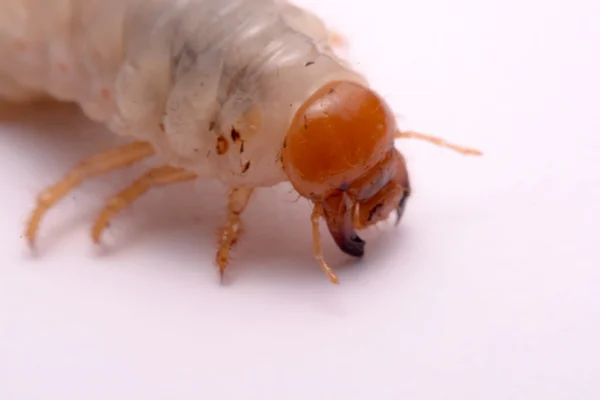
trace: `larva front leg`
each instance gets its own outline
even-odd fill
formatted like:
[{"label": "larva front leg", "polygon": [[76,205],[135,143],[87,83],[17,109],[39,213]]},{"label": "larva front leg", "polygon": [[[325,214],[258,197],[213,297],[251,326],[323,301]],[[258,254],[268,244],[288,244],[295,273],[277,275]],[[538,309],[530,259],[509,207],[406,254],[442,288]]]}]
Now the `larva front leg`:
[{"label": "larva front leg", "polygon": [[147,142],[135,142],[95,155],[84,160],[74,168],[59,182],[43,191],[37,200],[37,204],[30,218],[27,228],[26,236],[31,247],[34,246],[37,231],[42,218],[46,212],[72,190],[80,185],[85,179],[107,173],[117,169],[125,167],[153,155],[154,151],[153,147]]},{"label": "larva front leg", "polygon": [[313,243],[313,247],[314,255],[321,268],[331,282],[335,284],[339,284],[339,280],[336,275],[333,271],[327,264],[324,258],[322,251],[322,245],[319,227],[319,222],[322,217],[324,217],[324,212],[322,204],[315,204],[311,218],[312,225]]},{"label": "larva front leg", "polygon": [[132,204],[135,200],[141,196],[153,187],[160,186],[193,180],[197,178],[196,174],[187,171],[181,168],[177,168],[169,166],[161,166],[163,167],[153,168],[148,171],[129,186],[107,201],[106,205],[97,218],[92,230],[92,237],[95,243],[99,243],[102,234],[113,216]]},{"label": "larva front leg", "polygon": [[255,189],[247,187],[242,188],[233,188],[229,194],[227,223],[221,230],[219,237],[219,247],[216,258],[217,263],[222,279],[229,260],[229,252],[231,248],[238,240],[241,230],[241,221],[240,216],[246,208]]}]

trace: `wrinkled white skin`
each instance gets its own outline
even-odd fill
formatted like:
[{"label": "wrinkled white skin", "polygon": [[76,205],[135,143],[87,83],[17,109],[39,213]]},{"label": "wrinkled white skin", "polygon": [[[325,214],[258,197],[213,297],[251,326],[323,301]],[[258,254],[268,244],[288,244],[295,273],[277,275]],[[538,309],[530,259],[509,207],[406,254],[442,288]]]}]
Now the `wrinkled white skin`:
[{"label": "wrinkled white skin", "polygon": [[[301,104],[318,88],[331,80],[348,79],[365,84],[364,79],[335,57],[329,45],[329,33],[323,23],[313,15],[284,1],[272,0],[1,0],[0,6],[0,97],[22,102],[46,94],[57,99],[76,102],[91,119],[104,123],[116,134],[151,142],[166,164],[186,168],[202,177],[217,178],[229,186],[270,186],[286,180],[279,156],[290,119]],[[229,148],[225,155],[216,154],[217,137],[222,134],[229,141]],[[230,137],[233,126],[242,138],[234,143]]]}]

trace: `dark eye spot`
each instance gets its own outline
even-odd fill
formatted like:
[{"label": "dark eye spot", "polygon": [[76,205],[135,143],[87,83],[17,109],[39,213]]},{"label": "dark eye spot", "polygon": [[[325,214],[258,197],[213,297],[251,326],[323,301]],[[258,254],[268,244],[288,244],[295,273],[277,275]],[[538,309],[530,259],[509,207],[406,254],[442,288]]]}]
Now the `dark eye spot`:
[{"label": "dark eye spot", "polygon": [[372,220],[377,212],[383,207],[383,203],[379,203],[371,209],[369,213],[368,220],[369,222],[372,221]]},{"label": "dark eye spot", "polygon": [[348,190],[349,186],[349,183],[343,183],[339,188],[339,190],[344,191]]},{"label": "dark eye spot", "polygon": [[232,128],[231,131],[231,139],[235,142],[237,142],[240,138],[241,137],[239,132],[234,128]]}]

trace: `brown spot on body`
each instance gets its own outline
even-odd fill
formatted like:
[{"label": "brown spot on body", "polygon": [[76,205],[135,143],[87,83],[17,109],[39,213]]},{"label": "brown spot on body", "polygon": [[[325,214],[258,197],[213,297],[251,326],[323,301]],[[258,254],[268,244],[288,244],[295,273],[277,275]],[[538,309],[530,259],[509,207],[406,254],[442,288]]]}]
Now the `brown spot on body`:
[{"label": "brown spot on body", "polygon": [[213,130],[215,127],[216,123],[215,121],[211,121],[209,124],[209,131],[213,131]]},{"label": "brown spot on body", "polygon": [[240,153],[241,155],[244,151],[244,147],[245,141],[242,140],[241,142],[240,149]]},{"label": "brown spot on body", "polygon": [[262,113],[260,107],[256,105],[253,105],[236,118],[235,122],[231,126],[231,136],[234,141],[243,140],[251,140],[260,131],[262,124]]},{"label": "brown spot on body", "polygon": [[236,127],[232,127],[231,132],[231,139],[235,142],[237,142],[241,137],[240,133],[234,128]]},{"label": "brown spot on body", "polygon": [[242,173],[248,172],[247,171],[250,167],[250,161],[247,161],[244,165],[242,171]]},{"label": "brown spot on body", "polygon": [[165,134],[165,128],[164,123],[160,122],[162,123],[159,123],[159,128],[163,134],[164,132]]},{"label": "brown spot on body", "polygon": [[305,63],[305,67],[307,67],[315,64],[315,61],[309,61]]},{"label": "brown spot on body", "polygon": [[221,155],[225,154],[228,150],[229,146],[229,143],[225,137],[226,136],[220,135],[217,139],[216,148],[217,154]]}]

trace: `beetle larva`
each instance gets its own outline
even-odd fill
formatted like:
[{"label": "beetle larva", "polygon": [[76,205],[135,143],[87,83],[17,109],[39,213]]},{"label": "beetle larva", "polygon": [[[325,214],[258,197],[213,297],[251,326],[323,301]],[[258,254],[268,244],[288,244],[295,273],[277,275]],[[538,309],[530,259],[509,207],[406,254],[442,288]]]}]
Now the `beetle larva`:
[{"label": "beetle larva", "polygon": [[128,145],[88,158],[40,195],[27,229],[28,242],[33,246],[40,221],[45,212],[84,180],[156,155],[164,165],[150,170],[107,202],[91,231],[96,242],[112,217],[152,187],[197,179],[217,178],[230,189],[227,220],[220,235],[216,259],[221,275],[227,266],[230,248],[238,240],[241,216],[255,189],[286,182],[314,204],[312,219],[315,257],[332,283],[338,280],[323,258],[318,223],[323,217],[339,249],[355,257],[363,256],[365,243],[355,232],[384,220],[394,211],[400,216],[410,192],[409,178],[403,155],[393,146],[397,137],[421,137],[472,155],[478,152],[453,146],[436,139],[398,130],[393,113],[383,99],[369,87],[368,81],[334,53],[330,31],[317,16],[281,0],[6,0],[0,2],[0,97],[10,100],[30,100],[42,95],[77,103],[88,117],[104,124],[115,134],[132,139]]}]

